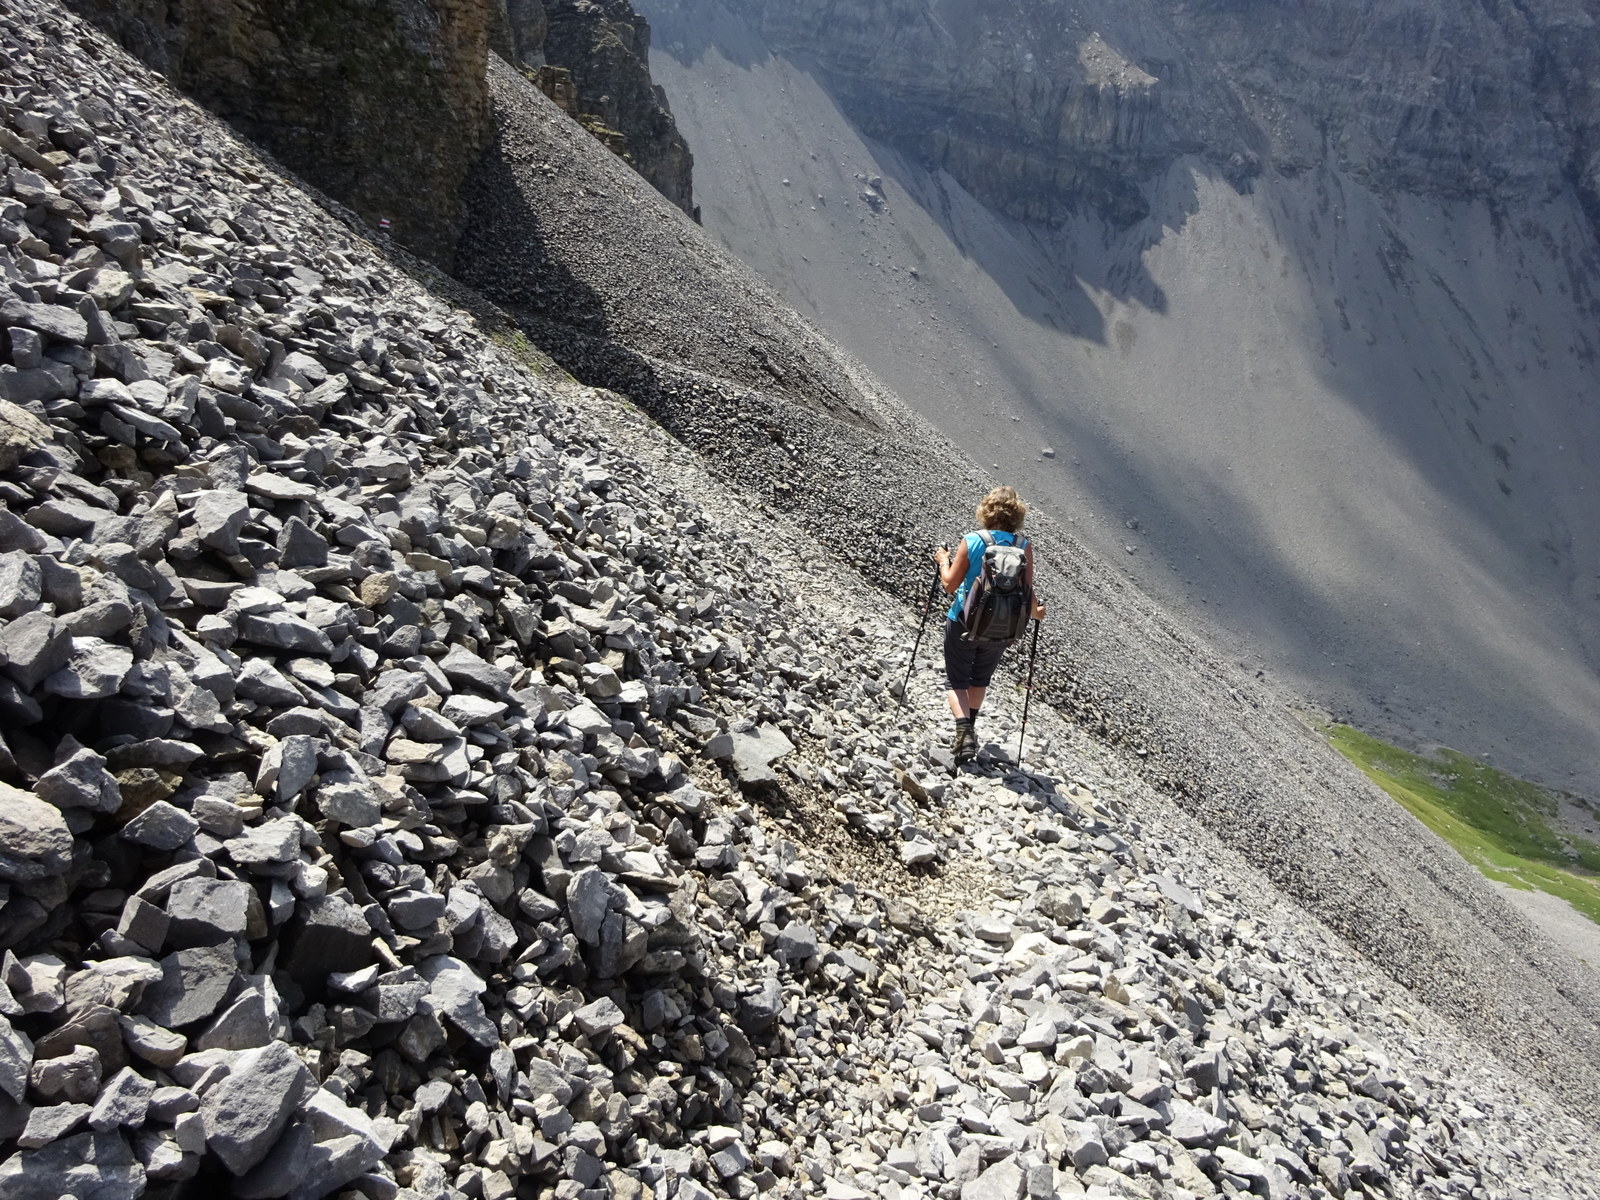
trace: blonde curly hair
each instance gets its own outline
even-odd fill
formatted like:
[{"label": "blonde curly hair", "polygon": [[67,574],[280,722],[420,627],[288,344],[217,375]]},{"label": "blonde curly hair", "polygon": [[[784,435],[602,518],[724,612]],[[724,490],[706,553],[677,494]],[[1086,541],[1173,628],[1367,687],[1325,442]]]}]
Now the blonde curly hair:
[{"label": "blonde curly hair", "polygon": [[1028,510],[1017,491],[1009,485],[1002,485],[991,490],[977,506],[975,514],[980,528],[1007,532],[1013,534],[1020,533]]}]

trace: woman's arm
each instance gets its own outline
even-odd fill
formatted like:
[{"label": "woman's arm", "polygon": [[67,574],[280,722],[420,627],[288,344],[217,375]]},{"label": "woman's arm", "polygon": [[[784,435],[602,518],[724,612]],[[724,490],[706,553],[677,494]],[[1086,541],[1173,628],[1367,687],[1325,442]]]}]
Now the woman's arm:
[{"label": "woman's arm", "polygon": [[944,591],[948,594],[953,594],[959,587],[967,572],[969,565],[968,549],[964,537],[955,555],[951,556],[947,548],[941,546],[935,550],[934,555],[940,570],[940,581]]},{"label": "woman's arm", "polygon": [[[1030,539],[1025,550],[1025,565],[1027,586],[1032,590],[1034,585],[1034,560],[1032,543]],[[1033,613],[1033,619],[1042,620],[1046,614],[1045,606],[1036,591],[1034,592]]]}]

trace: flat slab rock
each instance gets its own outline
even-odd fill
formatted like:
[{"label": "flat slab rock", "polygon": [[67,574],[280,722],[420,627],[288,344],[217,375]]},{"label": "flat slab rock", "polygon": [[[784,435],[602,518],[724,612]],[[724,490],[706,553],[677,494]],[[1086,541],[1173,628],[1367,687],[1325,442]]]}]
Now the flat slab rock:
[{"label": "flat slab rock", "polygon": [[795,751],[794,745],[780,730],[770,725],[762,725],[753,729],[732,731],[730,735],[732,742],[732,766],[736,776],[742,784],[750,785],[776,783],[777,777],[769,764]]}]

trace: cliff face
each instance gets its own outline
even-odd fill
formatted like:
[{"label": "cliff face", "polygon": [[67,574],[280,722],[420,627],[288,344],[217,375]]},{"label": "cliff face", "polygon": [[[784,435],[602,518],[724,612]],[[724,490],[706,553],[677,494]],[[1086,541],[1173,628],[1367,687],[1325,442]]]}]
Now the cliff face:
[{"label": "cliff face", "polygon": [[544,7],[548,25],[543,54],[550,64],[570,70],[577,88],[580,120],[620,134],[622,140],[610,143],[654,187],[679,208],[693,216],[692,153],[677,128],[663,92],[652,81],[649,70],[650,27],[627,0],[546,0]]},{"label": "cliff face", "polygon": [[458,188],[484,145],[488,116],[485,70],[492,10],[490,0],[383,0],[358,7],[329,0],[287,0],[267,5],[209,0],[76,0],[76,6],[196,100],[269,149],[290,168],[373,222],[389,217],[395,237],[427,256],[446,261],[459,229]]},{"label": "cliff face", "polygon": [[[1266,0],[1149,0],[1136,4],[1099,1],[1009,0],[977,12],[950,0],[752,0],[738,7],[775,53],[805,58],[861,130],[948,172],[987,204],[1015,218],[1051,222],[1088,205],[1124,224],[1144,214],[1144,182],[1180,155],[1196,154],[1241,188],[1265,165],[1290,174],[1328,159],[1381,187],[1452,197],[1523,193],[1573,179],[1596,197],[1596,36],[1593,15],[1575,0],[1455,5],[1436,0],[1318,0],[1289,7]],[[664,42],[694,51],[696,36],[728,11],[719,0],[649,0],[644,5]]]}]

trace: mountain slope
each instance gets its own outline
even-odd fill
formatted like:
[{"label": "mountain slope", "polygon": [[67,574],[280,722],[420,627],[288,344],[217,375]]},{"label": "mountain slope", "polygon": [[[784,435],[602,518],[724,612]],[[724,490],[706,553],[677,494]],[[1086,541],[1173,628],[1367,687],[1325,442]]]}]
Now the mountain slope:
[{"label": "mountain slope", "polygon": [[[617,161],[605,155],[535,89],[512,73],[493,69],[497,139],[468,198],[472,234],[464,245],[463,272],[581,382],[622,393],[773,511],[791,515],[816,538],[900,598],[922,599],[930,581],[927,547],[965,527],[988,474],[779,302],[765,286]],[[1226,663],[1079,541],[1047,507],[1029,526],[1038,536],[1042,586],[1053,610],[1041,641],[1039,676],[1042,692],[1087,731],[1123,752],[1142,774],[1388,971],[1542,1079],[1563,1079],[1563,1094],[1581,1098],[1587,1062],[1600,1058],[1597,1013],[1582,968],[1530,938],[1527,927],[1468,865],[1362,779],[1293,718],[1286,695]],[[1505,971],[1498,963],[1526,962],[1526,971]]]},{"label": "mountain slope", "polygon": [[[1368,88],[1399,86],[1416,45],[1385,66],[1368,63],[1361,38],[1307,67],[1299,35],[1279,30],[1254,60],[1228,62],[1249,39],[1187,30],[1184,54],[1223,57],[1206,69],[1260,107],[1253,125],[1236,111],[1223,138],[1205,105],[1142,127],[1137,146],[1107,149],[1146,214],[1111,213],[1083,197],[1051,226],[1020,223],[995,208],[1007,166],[996,159],[987,184],[910,144],[911,118],[891,145],[885,117],[936,92],[949,103],[999,79],[975,52],[960,83],[908,78],[907,47],[890,40],[872,66],[830,48],[891,19],[870,5],[846,31],[769,13],[758,30],[716,3],[646,3],[658,31],[655,69],[696,147],[705,227],[979,461],[991,462],[1251,669],[1263,669],[1326,710],[1404,741],[1448,743],[1545,782],[1592,793],[1600,786],[1600,490],[1591,478],[1600,450],[1591,281],[1600,262],[1580,194],[1566,183],[1562,155],[1588,135],[1578,107],[1558,127],[1534,114],[1515,155],[1471,148],[1505,135],[1487,91],[1459,136],[1440,129],[1390,145],[1377,134],[1399,118],[1345,76],[1369,69]],[[1335,153],[1310,134],[1267,124],[1261,88],[1274,53],[1308,77],[1302,107],[1339,112]],[[1226,150],[1255,127],[1281,135],[1257,175],[1229,182]],[[1435,48],[1438,69],[1464,76],[1493,51],[1458,32],[1459,63]],[[1140,45],[1131,11],[1081,19],[1119,45]],[[1503,167],[1492,181],[1427,166],[1452,152]],[[1202,122],[1209,138],[1156,136],[1179,118]],[[1104,82],[1105,105],[1133,103]],[[1016,26],[1030,5],[992,16]],[[1108,54],[1090,37],[1083,61]]]},{"label": "mountain slope", "polygon": [[[620,397],[567,380],[485,303],[315,195],[49,0],[16,0],[0,23],[9,85],[0,114],[0,949],[0,1192],[9,1197],[359,1196],[411,1200],[601,1195],[619,1200],[977,1195],[1486,1195],[1593,1198],[1600,1171],[1572,1069],[1594,1060],[1556,958],[1506,915],[1519,944],[1447,945],[1525,1060],[1574,1094],[1564,1105],[1446,1023],[1140,779],[1130,760],[1038,709],[1025,771],[995,752],[955,773],[926,736],[940,703],[927,663],[905,708],[894,697],[912,616],[844,566],[837,535],[819,540],[728,482],[729,429],[699,457]],[[1059,603],[1121,649],[1166,729],[1187,709],[1191,754],[1232,717],[1215,682],[1233,679],[1130,590],[1083,557]],[[551,107],[523,128],[580,188],[609,190],[615,230],[662,223],[704,278],[739,278],[659,196]],[[844,458],[870,431],[697,375],[712,418],[763,403],[802,443]],[[1422,872],[1451,870],[1402,822],[1378,894],[1425,927],[1448,921]],[[1244,716],[1263,778],[1283,773],[1292,725]],[[879,503],[970,485],[955,469],[881,481]],[[1326,772],[1285,792],[1358,805],[1362,793]],[[989,726],[1010,739],[1018,713],[998,691]]]}]

